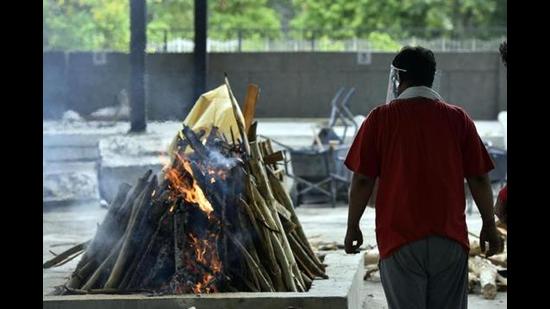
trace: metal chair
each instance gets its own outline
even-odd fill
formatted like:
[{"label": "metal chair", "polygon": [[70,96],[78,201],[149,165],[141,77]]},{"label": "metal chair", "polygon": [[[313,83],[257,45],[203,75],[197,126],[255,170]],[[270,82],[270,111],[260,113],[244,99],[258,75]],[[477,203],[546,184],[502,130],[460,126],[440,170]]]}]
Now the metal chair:
[{"label": "metal chair", "polygon": [[355,133],[358,129],[358,125],[355,121],[353,114],[349,108],[350,106],[350,98],[355,94],[355,88],[350,88],[344,97],[339,102],[338,100],[345,88],[341,87],[331,102],[331,112],[328,123],[328,128],[332,130],[336,125],[339,121],[344,127],[344,131],[341,137],[338,137],[340,144],[343,144],[347,135],[347,131],[350,126],[354,127]]},{"label": "metal chair", "polygon": [[338,165],[338,157],[343,151],[347,151],[346,147],[338,146],[331,146],[321,148],[315,145],[307,147],[295,148],[285,145],[272,139],[272,142],[282,147],[284,152],[290,155],[291,170],[285,166],[286,175],[295,181],[294,187],[291,193],[295,206],[301,205],[306,196],[315,197],[315,192],[317,196],[323,197],[322,201],[328,201],[334,208],[338,197],[338,185],[347,181],[342,163]]}]

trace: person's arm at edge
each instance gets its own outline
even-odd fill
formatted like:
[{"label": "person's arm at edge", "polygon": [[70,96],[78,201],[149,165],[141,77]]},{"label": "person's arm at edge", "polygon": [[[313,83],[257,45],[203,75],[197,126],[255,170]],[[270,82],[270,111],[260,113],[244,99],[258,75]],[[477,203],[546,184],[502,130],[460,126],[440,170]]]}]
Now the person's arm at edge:
[{"label": "person's arm at edge", "polygon": [[493,206],[493,194],[488,174],[466,177],[468,184],[474,200],[479,210],[482,220],[482,229],[480,233],[480,245],[482,252],[485,252],[485,242],[489,242],[489,248],[485,256],[490,256],[502,251],[502,242],[497,231],[495,222]]},{"label": "person's arm at edge", "polygon": [[353,173],[349,194],[349,202],[348,215],[347,230],[345,240],[345,249],[346,253],[358,253],[363,241],[362,233],[360,229],[359,223],[374,189],[375,178],[363,175],[357,173]]}]

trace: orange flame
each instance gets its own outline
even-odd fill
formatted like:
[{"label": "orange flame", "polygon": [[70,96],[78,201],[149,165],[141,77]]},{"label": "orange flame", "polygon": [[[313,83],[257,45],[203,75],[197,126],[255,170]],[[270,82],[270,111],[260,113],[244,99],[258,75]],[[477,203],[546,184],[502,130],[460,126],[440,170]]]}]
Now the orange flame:
[{"label": "orange flame", "polygon": [[197,282],[192,288],[193,292],[196,294],[216,292],[217,290],[214,285],[210,286],[210,285],[215,278],[214,274],[220,273],[222,269],[222,264],[218,256],[215,244],[216,244],[217,234],[212,233],[207,236],[207,239],[199,239],[192,234],[189,235],[191,245],[195,252],[196,259],[195,263],[200,263],[208,267],[212,272],[205,272],[201,281]]},{"label": "orange flame", "polygon": [[182,195],[185,200],[190,203],[194,203],[198,205],[200,209],[208,215],[213,211],[213,207],[206,197],[203,191],[197,183],[194,177],[190,162],[178,155],[177,156],[181,162],[186,173],[192,177],[186,177],[180,173],[177,169],[173,168],[168,169],[165,174],[166,179],[170,181],[172,188]]}]

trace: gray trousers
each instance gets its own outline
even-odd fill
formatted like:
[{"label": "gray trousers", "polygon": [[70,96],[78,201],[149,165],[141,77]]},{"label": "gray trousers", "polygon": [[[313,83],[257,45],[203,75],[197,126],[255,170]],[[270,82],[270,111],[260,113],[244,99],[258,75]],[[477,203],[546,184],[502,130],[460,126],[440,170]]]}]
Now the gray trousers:
[{"label": "gray trousers", "polygon": [[394,252],[391,256],[380,261],[380,270],[381,280],[388,303],[389,309],[467,309],[468,277],[468,255],[464,249],[459,243],[444,237],[431,236],[426,238],[406,244]]}]

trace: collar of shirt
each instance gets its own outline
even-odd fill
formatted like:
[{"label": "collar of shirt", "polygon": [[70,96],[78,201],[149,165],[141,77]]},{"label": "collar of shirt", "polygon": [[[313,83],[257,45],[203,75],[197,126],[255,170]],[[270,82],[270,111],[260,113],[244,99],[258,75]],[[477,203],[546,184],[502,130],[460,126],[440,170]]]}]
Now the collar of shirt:
[{"label": "collar of shirt", "polygon": [[413,86],[415,87],[410,87],[406,89],[396,98],[397,100],[402,99],[407,99],[417,97],[423,97],[434,100],[443,101],[443,98],[435,91],[432,88],[424,86]]}]

